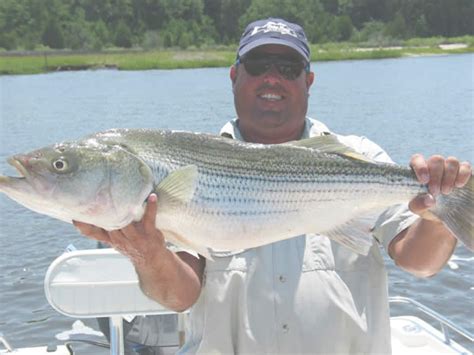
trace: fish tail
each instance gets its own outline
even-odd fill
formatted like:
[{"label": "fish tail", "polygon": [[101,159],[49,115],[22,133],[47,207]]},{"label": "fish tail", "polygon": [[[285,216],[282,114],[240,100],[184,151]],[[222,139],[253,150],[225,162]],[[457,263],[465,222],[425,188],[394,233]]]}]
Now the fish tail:
[{"label": "fish tail", "polygon": [[441,195],[437,197],[437,202],[435,207],[432,211],[455,235],[469,250],[474,251],[474,178],[471,176],[467,184],[461,188],[455,188],[449,195]]}]

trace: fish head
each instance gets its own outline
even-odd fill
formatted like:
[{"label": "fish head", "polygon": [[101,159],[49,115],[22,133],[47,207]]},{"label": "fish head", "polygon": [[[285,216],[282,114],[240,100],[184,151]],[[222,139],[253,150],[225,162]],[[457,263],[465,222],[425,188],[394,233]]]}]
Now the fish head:
[{"label": "fish head", "polygon": [[0,191],[31,210],[68,222],[75,220],[92,224],[109,230],[121,228],[142,215],[144,201],[153,188],[153,178],[150,168],[139,158],[122,146],[114,144],[105,144],[92,139],[85,141],[61,143],[35,150],[25,154],[17,154],[8,159],[9,163],[15,167],[19,173],[19,177],[0,176]]}]

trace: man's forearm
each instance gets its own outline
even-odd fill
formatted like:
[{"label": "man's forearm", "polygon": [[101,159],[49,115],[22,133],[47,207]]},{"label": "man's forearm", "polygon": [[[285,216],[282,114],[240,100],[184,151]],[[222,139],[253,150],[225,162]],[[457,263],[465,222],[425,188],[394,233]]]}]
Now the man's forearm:
[{"label": "man's forearm", "polygon": [[452,233],[440,222],[420,218],[419,220],[403,231],[390,243],[389,250],[390,255],[397,265],[409,272],[419,277],[428,277],[433,275],[440,271],[447,262],[452,254],[456,245],[456,239]]},{"label": "man's forearm", "polygon": [[176,254],[164,248],[163,252],[158,255],[153,259],[135,266],[140,282],[140,286],[143,292],[150,298],[156,301],[166,307],[179,312],[187,309],[194,304],[199,296],[201,288],[202,275],[205,263],[203,259],[199,259],[187,253],[180,253]]}]

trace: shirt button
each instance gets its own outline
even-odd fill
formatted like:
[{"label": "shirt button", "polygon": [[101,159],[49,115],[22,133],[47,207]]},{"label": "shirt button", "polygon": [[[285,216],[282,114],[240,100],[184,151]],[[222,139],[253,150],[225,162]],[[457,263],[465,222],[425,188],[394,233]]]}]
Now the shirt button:
[{"label": "shirt button", "polygon": [[286,278],[282,275],[279,276],[279,281],[283,283],[286,282]]},{"label": "shirt button", "polygon": [[282,328],[284,333],[287,333],[289,331],[289,327],[288,324],[283,324]]}]

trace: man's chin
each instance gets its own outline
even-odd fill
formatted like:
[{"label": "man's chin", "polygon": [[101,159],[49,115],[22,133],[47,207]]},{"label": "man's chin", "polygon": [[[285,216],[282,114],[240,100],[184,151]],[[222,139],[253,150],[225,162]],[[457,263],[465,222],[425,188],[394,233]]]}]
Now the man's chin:
[{"label": "man's chin", "polygon": [[260,115],[259,121],[266,126],[267,129],[273,128],[277,128],[285,125],[288,120],[287,116],[282,114],[283,113],[271,112],[265,112],[264,114]]}]

